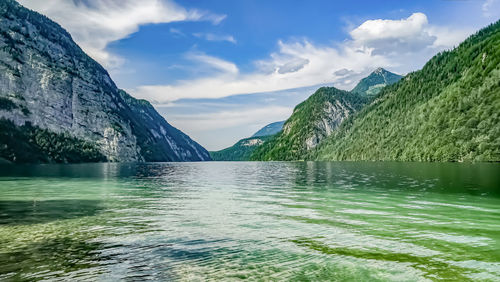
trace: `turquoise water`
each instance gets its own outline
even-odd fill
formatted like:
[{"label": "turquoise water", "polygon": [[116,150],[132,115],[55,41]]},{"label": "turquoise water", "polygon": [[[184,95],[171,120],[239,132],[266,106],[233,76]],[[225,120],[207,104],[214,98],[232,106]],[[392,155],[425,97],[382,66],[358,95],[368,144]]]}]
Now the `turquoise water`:
[{"label": "turquoise water", "polygon": [[500,164],[460,164],[321,162],[283,163],[279,162],[259,163],[210,162],[205,163],[111,164],[0,166],[0,280],[168,280],[193,281],[220,280],[295,280],[382,281],[473,280],[500,281]]}]

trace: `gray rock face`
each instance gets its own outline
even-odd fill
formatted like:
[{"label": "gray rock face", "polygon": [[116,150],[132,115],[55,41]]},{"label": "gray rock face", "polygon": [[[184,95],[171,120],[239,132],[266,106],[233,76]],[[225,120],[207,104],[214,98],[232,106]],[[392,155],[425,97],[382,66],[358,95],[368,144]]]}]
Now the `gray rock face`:
[{"label": "gray rock face", "polygon": [[24,8],[12,0],[3,0],[0,4],[0,99],[6,99],[15,104],[14,108],[0,107],[0,118],[10,119],[19,126],[27,123],[59,133],[65,132],[79,138],[95,142],[108,160],[121,162],[134,161],[194,161],[211,160],[206,150],[187,136],[167,123],[147,101],[135,99],[116,87],[105,69],[83,52],[64,29],[44,16]]},{"label": "gray rock face", "polygon": [[311,136],[308,137],[305,142],[308,151],[309,150],[317,146],[322,140],[331,135],[338,126],[353,113],[355,113],[357,110],[353,105],[345,103],[341,103],[338,99],[332,102],[331,101],[327,101],[324,103],[323,112],[318,120],[315,121],[315,130],[311,132]]}]

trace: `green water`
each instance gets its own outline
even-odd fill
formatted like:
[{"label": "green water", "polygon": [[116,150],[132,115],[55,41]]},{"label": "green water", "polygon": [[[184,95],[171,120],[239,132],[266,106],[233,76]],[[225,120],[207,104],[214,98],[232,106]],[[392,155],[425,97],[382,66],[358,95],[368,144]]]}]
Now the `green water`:
[{"label": "green water", "polygon": [[388,281],[467,280],[500,281],[500,164],[351,163],[250,163],[205,163],[113,164],[14,166],[0,166],[0,280],[143,280],[147,279],[193,281],[246,279],[267,281],[272,280]]}]

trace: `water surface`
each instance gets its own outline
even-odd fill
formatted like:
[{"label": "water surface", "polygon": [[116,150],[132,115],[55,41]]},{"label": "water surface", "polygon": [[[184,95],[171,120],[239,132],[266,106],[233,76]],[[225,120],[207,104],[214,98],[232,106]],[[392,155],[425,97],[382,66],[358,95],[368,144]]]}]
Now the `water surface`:
[{"label": "water surface", "polygon": [[500,164],[457,164],[316,162],[280,163],[211,162],[206,163],[108,164],[13,166],[0,166],[0,280],[180,280],[286,280],[421,281],[446,279],[459,280],[500,280]]}]

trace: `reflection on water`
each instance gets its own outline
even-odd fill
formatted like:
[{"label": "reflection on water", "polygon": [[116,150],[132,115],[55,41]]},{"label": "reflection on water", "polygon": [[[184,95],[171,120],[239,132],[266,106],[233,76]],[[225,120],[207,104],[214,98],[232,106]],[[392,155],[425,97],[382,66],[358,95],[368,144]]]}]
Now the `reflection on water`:
[{"label": "reflection on water", "polygon": [[500,280],[500,164],[358,163],[354,162],[242,163],[215,163],[97,164],[67,165],[0,166],[0,280],[81,279],[116,280],[222,280],[248,279],[309,281],[328,280],[383,281],[468,280]]},{"label": "reflection on water", "polygon": [[83,216],[94,216],[100,209],[98,200],[87,200],[83,199],[79,200],[70,199],[64,200],[43,200],[41,201],[35,199],[28,201],[15,200],[7,201],[0,200],[0,225],[7,224],[27,224],[44,223],[49,221],[67,219]]}]

